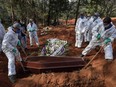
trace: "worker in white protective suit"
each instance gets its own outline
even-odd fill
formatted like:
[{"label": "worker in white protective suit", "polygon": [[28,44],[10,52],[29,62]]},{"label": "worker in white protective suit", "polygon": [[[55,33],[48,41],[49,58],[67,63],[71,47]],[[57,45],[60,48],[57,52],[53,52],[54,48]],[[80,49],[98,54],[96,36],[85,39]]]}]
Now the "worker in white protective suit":
[{"label": "worker in white protective suit", "polygon": [[112,43],[111,43],[114,39],[115,37],[116,39],[116,31],[115,27],[111,22],[111,18],[109,17],[105,17],[103,21],[103,24],[102,22],[98,25],[95,27],[94,28],[92,31],[93,34],[92,39],[89,44],[83,51],[81,55],[82,58],[84,56],[88,54],[86,53],[88,53],[94,48],[98,45],[103,46],[105,54],[105,59],[110,60],[114,59],[113,58],[113,56]]},{"label": "worker in white protective suit", "polygon": [[4,27],[0,21],[0,53],[2,50],[1,46],[2,48],[2,43],[4,36],[6,32]]},{"label": "worker in white protective suit", "polygon": [[33,21],[32,19],[28,20],[31,22],[27,25],[27,30],[29,33],[30,42],[30,46],[33,46],[33,38],[35,41],[37,46],[39,47],[39,43],[37,33],[37,26]]},{"label": "worker in white protective suit", "polygon": [[76,38],[75,47],[81,48],[82,43],[84,38],[84,35],[86,23],[86,16],[85,18],[84,14],[80,14],[80,16],[77,21],[76,24],[75,28]]},{"label": "worker in white protective suit", "polygon": [[16,81],[16,77],[15,62],[15,57],[18,61],[22,61],[22,59],[19,52],[17,48],[17,44],[19,47],[21,44],[19,39],[18,38],[18,34],[16,32],[20,27],[21,26],[17,23],[15,23],[14,25],[13,23],[12,29],[11,29],[5,34],[2,44],[2,49],[8,59],[8,76],[11,82],[14,83]]},{"label": "worker in white protective suit", "polygon": [[86,29],[87,35],[86,39],[89,43],[91,41],[92,37],[92,30],[96,25],[100,25],[98,24],[102,22],[102,20],[99,16],[99,13],[96,13],[88,20],[87,25],[85,31]]},{"label": "worker in white protective suit", "polygon": [[91,15],[89,14],[87,14],[86,21],[87,19],[86,24],[84,35],[84,40],[85,42],[89,42],[90,40],[89,39],[89,34],[90,36],[89,32],[90,34],[89,29],[89,27],[92,20],[93,19]]}]

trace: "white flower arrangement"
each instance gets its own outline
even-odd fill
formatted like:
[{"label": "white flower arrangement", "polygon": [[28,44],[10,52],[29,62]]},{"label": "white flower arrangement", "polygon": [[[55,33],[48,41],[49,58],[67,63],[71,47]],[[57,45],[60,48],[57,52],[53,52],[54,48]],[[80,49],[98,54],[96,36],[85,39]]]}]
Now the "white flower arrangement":
[{"label": "white flower arrangement", "polygon": [[52,37],[50,40],[49,38],[46,42],[46,45],[45,46],[42,50],[41,54],[44,56],[57,56],[62,55],[65,51],[66,48],[64,47],[67,45],[67,41],[61,40],[60,40],[56,38],[53,39]]}]

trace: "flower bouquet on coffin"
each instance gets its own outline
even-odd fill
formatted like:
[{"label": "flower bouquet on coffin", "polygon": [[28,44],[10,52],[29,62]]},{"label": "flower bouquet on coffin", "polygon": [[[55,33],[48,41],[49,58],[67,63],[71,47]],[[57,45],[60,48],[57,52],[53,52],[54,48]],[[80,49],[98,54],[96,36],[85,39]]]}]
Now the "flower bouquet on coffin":
[{"label": "flower bouquet on coffin", "polygon": [[66,51],[68,43],[67,42],[67,41],[56,39],[58,38],[52,38],[47,40],[45,45],[42,50],[41,53],[42,56],[59,56],[63,55]]}]

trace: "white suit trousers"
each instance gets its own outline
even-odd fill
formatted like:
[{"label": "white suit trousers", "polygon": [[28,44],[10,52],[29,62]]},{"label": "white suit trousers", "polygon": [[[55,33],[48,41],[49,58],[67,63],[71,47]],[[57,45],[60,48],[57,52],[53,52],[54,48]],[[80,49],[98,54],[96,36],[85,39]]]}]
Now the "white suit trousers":
[{"label": "white suit trousers", "polygon": [[19,52],[18,53],[18,49],[16,54],[15,54],[12,52],[7,52],[5,53],[8,59],[8,76],[13,75],[17,74],[16,73],[15,66],[15,57],[18,61],[22,61],[22,59]]},{"label": "white suit trousers", "polygon": [[104,47],[105,57],[105,59],[113,59],[113,53],[112,44],[110,42],[108,45]]},{"label": "white suit trousers", "polygon": [[37,33],[36,31],[32,31],[34,32],[29,32],[30,44],[31,45],[33,45],[33,38],[35,40],[36,44],[36,45],[40,45],[39,44]]},{"label": "white suit trousers", "polygon": [[82,44],[84,38],[84,34],[82,33],[78,34],[80,33],[76,33],[76,40],[75,47],[76,47],[80,48]]},{"label": "white suit trousers", "polygon": [[8,76],[13,75],[17,74],[16,73],[15,66],[15,56],[12,52],[9,52],[5,53],[8,59]]},{"label": "white suit trousers", "polygon": [[85,42],[89,41],[90,42],[92,38],[92,34],[90,30],[86,31],[85,30],[84,36],[84,40]]}]

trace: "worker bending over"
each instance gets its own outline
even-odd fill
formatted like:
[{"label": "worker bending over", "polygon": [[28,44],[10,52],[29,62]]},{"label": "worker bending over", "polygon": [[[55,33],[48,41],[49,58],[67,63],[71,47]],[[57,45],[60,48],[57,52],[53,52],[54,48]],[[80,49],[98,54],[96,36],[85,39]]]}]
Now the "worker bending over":
[{"label": "worker bending over", "polygon": [[116,39],[116,30],[114,25],[112,24],[111,19],[110,17],[105,17],[103,20],[103,22],[100,22],[99,25],[95,26],[92,31],[93,34],[92,39],[89,44],[82,52],[81,57],[85,56],[86,55],[94,48],[99,45],[102,46],[103,46],[105,54],[105,59],[109,60],[113,60],[113,56],[112,43],[114,39],[115,37]]}]

